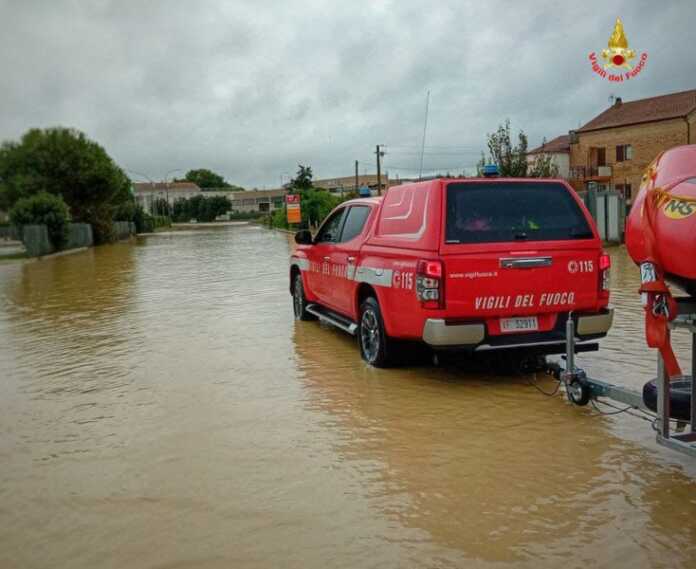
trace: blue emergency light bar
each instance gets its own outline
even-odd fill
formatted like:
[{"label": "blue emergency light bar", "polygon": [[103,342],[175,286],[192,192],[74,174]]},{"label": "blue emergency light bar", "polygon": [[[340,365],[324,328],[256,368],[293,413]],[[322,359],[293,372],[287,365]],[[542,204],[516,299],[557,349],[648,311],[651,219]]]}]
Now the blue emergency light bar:
[{"label": "blue emergency light bar", "polygon": [[499,176],[500,173],[496,164],[488,164],[488,165],[484,165],[482,172],[483,176],[486,177],[495,177]]}]

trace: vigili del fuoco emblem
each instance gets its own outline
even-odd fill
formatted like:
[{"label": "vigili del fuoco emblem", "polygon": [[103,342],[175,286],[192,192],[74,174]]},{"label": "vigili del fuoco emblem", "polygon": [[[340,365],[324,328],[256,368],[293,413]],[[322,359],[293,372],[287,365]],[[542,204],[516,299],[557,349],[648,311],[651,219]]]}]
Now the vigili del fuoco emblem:
[{"label": "vigili del fuoco emblem", "polygon": [[592,52],[589,57],[594,72],[612,82],[621,82],[633,78],[641,72],[647,59],[647,53],[642,53],[634,66],[636,52],[630,48],[628,42],[621,19],[617,18],[606,49],[601,50],[601,57],[605,64],[600,65],[596,52]]}]

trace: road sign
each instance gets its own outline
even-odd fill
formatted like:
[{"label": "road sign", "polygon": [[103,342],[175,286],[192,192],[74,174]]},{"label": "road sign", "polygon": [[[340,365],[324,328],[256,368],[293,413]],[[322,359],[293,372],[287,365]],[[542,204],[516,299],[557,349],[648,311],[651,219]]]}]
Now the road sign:
[{"label": "road sign", "polygon": [[291,224],[301,223],[301,214],[300,195],[294,194],[286,194],[286,200],[287,222]]}]

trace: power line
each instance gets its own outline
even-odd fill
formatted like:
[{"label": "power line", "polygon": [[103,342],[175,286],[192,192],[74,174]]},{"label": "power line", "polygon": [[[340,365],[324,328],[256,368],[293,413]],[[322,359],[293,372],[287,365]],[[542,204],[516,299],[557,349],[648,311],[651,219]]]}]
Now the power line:
[{"label": "power line", "polygon": [[[480,151],[481,147],[477,145],[425,145],[425,148],[442,149],[476,149]],[[420,150],[421,146],[411,145],[383,145],[383,147],[390,150],[396,148],[400,148]]]},{"label": "power line", "polygon": [[428,152],[420,153],[422,152],[402,151],[393,151],[388,154],[390,155],[414,155],[419,156],[423,155],[428,156],[456,156],[476,154],[480,154],[480,151],[472,150],[467,151],[451,152]]}]

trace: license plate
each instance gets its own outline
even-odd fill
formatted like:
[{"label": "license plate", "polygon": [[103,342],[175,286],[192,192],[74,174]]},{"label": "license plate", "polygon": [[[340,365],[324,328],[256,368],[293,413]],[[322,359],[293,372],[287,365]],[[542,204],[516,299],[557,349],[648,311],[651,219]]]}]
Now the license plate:
[{"label": "license plate", "polygon": [[534,331],[538,330],[538,321],[536,316],[531,317],[509,318],[500,318],[500,327],[502,332]]}]

